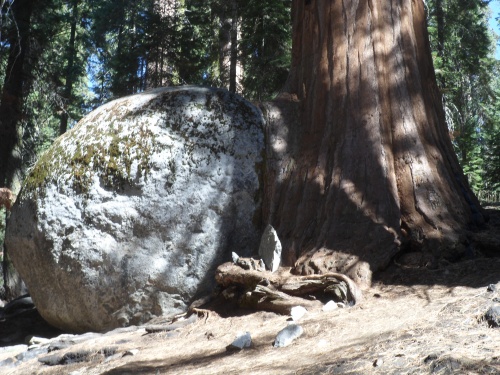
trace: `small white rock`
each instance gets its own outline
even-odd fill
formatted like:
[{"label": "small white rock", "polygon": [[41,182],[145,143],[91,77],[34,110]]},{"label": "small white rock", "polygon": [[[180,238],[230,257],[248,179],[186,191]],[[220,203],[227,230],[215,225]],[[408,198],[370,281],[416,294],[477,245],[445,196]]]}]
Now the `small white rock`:
[{"label": "small white rock", "polygon": [[262,236],[258,252],[260,257],[262,258],[265,264],[266,269],[272,272],[276,272],[280,266],[281,258],[282,246],[277,234],[274,228],[270,225],[268,225],[265,230]]},{"label": "small white rock", "polygon": [[139,353],[139,350],[137,349],[130,349],[132,350],[128,350],[124,352],[123,356],[134,356]]},{"label": "small white rock", "polygon": [[382,366],[384,362],[382,358],[378,358],[378,359],[374,361],[373,365],[374,367],[378,367]]},{"label": "small white rock", "polygon": [[328,311],[332,311],[339,308],[339,307],[337,303],[333,301],[329,301],[322,307],[322,311],[326,312]]},{"label": "small white rock", "polygon": [[20,345],[16,345],[4,347],[0,347],[0,353],[2,354],[4,353],[21,352],[28,350],[28,346],[24,344],[18,344]]},{"label": "small white rock", "polygon": [[225,348],[228,350],[241,350],[245,348],[249,348],[251,345],[252,341],[251,336],[249,332],[245,332],[244,334],[239,334],[237,338],[228,346]]},{"label": "small white rock", "polygon": [[293,321],[297,321],[301,319],[307,312],[307,311],[308,310],[301,306],[296,306],[291,309],[291,317]]},{"label": "small white rock", "polygon": [[324,348],[322,347],[327,347],[329,343],[328,341],[324,339],[320,339],[318,342],[317,346],[318,344],[318,347]]},{"label": "small white rock", "polygon": [[50,343],[51,340],[50,339],[33,336],[29,338],[28,343],[30,346],[37,345],[42,345]]},{"label": "small white rock", "polygon": [[296,339],[300,337],[304,332],[302,327],[298,325],[292,324],[286,327],[279,332],[276,337],[275,341],[273,345],[275,347],[285,347],[289,345]]}]

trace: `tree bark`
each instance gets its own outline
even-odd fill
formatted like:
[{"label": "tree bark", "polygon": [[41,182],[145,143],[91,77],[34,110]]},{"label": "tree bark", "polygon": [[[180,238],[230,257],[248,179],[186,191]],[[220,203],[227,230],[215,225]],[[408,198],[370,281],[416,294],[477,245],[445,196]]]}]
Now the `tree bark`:
[{"label": "tree bark", "polygon": [[68,46],[68,54],[66,74],[66,80],[64,94],[65,105],[63,111],[62,117],[61,117],[59,133],[60,135],[64,134],[67,130],[69,116],[68,111],[68,107],[71,102],[72,96],[73,84],[75,75],[74,70],[74,62],[76,55],[75,43],[76,39],[76,30],[78,18],[78,10],[79,0],[73,0],[72,5],[72,13],[70,34],[70,38]]},{"label": "tree bark", "polygon": [[[437,53],[440,58],[443,59],[445,58],[444,54],[445,34],[445,18],[444,13],[443,0],[436,0],[436,12],[437,34]],[[444,88],[445,86],[445,80],[443,75],[441,75],[441,87]]]},{"label": "tree bark", "polygon": [[229,91],[233,93],[237,93],[237,75],[238,53],[238,5],[237,0],[232,0],[231,5],[231,24],[230,39],[231,43],[230,50],[230,59],[229,82]]},{"label": "tree bark", "polygon": [[230,65],[231,63],[231,36],[232,20],[228,17],[229,13],[228,6],[229,5],[225,4],[221,13],[220,20],[221,26],[219,30],[219,77],[221,86],[229,88]]},{"label": "tree bark", "polygon": [[268,154],[265,221],[277,228],[283,247],[284,265],[295,265],[295,272],[302,274],[337,272],[346,273],[359,283],[369,286],[372,273],[386,266],[399,251],[420,251],[430,254],[434,262],[441,257],[455,257],[465,250],[465,231],[473,224],[480,225],[484,220],[479,203],[469,187],[454,153],[447,129],[440,95],[437,88],[427,33],[423,0],[367,0],[311,1],[295,0],[292,6],[293,35],[292,64],[289,78],[280,100],[272,104],[274,111],[291,118],[298,112],[298,119],[289,121],[286,131],[270,124],[271,145]]},{"label": "tree bark", "polygon": [[31,24],[31,16],[35,4],[35,0],[17,0],[12,4],[11,11],[14,21],[8,32],[7,38],[10,46],[3,88],[0,100],[0,186],[12,188],[15,172],[21,168],[21,161],[15,155],[15,148],[19,140],[18,131],[18,127],[22,117],[22,109],[25,96],[24,88],[27,78],[24,65],[28,54],[29,44],[29,36]]},{"label": "tree bark", "polygon": [[437,27],[438,47],[437,45],[438,51],[438,55],[443,58],[444,44],[445,40],[444,29],[444,19],[445,19],[444,15],[443,0],[436,0],[436,15]]},{"label": "tree bark", "polygon": [[[26,94],[25,89],[28,81],[25,63],[29,53],[29,37],[31,26],[31,17],[35,4],[35,0],[17,0],[12,3],[10,11],[14,21],[8,32],[7,38],[10,46],[3,88],[0,100],[0,187],[6,187],[17,192],[16,173],[21,171],[21,159],[16,151],[19,141],[19,127],[22,119],[23,105]],[[2,269],[4,284],[4,298],[8,300],[18,296],[26,290],[25,286],[17,272],[14,268],[4,245],[3,254]],[[8,212],[6,212],[6,222],[8,217]]]}]

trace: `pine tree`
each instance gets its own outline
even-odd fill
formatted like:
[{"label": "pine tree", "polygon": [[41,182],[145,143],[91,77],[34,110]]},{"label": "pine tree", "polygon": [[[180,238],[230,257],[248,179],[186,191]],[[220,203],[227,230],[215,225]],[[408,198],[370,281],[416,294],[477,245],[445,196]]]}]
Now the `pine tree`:
[{"label": "pine tree", "polygon": [[269,99],[276,95],[283,86],[288,76],[291,54],[290,2],[266,0],[261,1],[249,0],[242,9],[241,46],[242,62],[244,69],[244,77],[242,83],[244,96],[261,100]]},{"label": "pine tree", "polygon": [[492,46],[492,41],[489,35],[487,20],[487,9],[488,1],[480,0],[432,0],[428,2],[429,8],[429,27],[431,46],[433,50],[434,64],[440,88],[443,96],[447,122],[453,142],[455,151],[473,189],[478,192],[483,186],[484,164],[485,160],[482,156],[482,130],[487,124],[489,120],[485,114],[485,105],[493,100],[490,88],[491,78],[491,60],[489,56]]}]

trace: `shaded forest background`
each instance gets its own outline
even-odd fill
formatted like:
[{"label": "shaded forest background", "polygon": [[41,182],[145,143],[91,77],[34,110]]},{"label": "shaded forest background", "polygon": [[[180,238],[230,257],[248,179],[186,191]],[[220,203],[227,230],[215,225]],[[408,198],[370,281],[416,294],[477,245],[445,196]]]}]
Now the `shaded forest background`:
[{"label": "shaded forest background", "polygon": [[[17,192],[25,175],[41,153],[49,147],[55,138],[73,126],[88,112],[110,100],[156,87],[191,84],[224,87],[253,101],[271,100],[278,95],[287,78],[291,55],[290,0],[86,0],[0,0],[1,12],[0,29],[0,184]],[[488,0],[427,0],[428,24],[436,74],[443,98],[449,132],[460,162],[474,191],[500,195],[500,61],[493,58],[498,38],[488,26],[489,13]],[[3,241],[5,212],[1,212],[0,245]]]}]

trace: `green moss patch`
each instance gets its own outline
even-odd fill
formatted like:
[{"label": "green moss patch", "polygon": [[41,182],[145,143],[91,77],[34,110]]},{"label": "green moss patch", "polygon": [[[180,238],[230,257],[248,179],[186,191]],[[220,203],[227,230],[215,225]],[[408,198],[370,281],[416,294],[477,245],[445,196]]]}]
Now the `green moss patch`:
[{"label": "green moss patch", "polygon": [[[58,139],[54,144],[39,160],[25,181],[25,189],[32,194],[44,194],[44,186],[49,183],[55,183],[62,182],[73,189],[78,193],[84,194],[88,192],[93,179],[96,175],[101,179],[104,187],[122,191],[127,186],[134,186],[140,177],[147,179],[151,166],[151,156],[156,150],[155,138],[153,132],[144,124],[139,124],[133,129],[124,130],[124,124],[117,125],[112,123],[104,134],[95,125],[82,125]],[[132,170],[133,165],[136,165],[136,171]],[[67,150],[76,150],[71,153]]]}]

